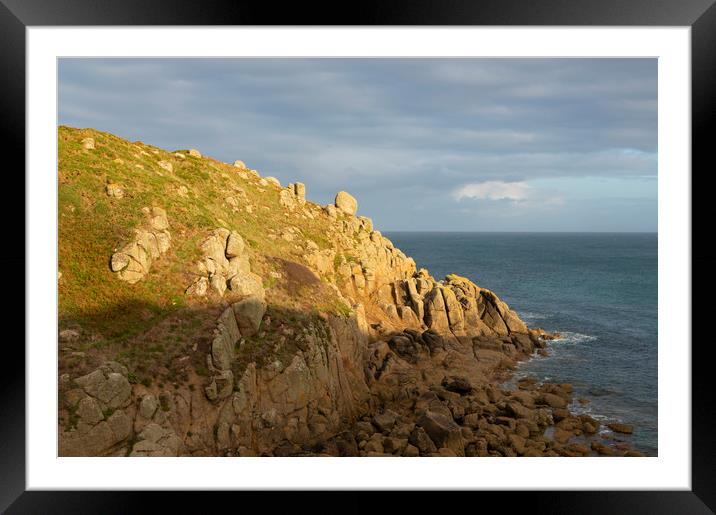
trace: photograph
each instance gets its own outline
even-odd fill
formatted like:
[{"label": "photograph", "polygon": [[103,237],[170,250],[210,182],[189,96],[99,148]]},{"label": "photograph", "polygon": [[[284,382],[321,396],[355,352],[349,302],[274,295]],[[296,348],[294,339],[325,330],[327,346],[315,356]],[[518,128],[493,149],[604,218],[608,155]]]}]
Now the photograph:
[{"label": "photograph", "polygon": [[59,457],[236,457],[580,457],[644,458],[660,456],[658,414],[659,59],[650,57],[133,57],[58,57],[57,62],[57,447]]}]

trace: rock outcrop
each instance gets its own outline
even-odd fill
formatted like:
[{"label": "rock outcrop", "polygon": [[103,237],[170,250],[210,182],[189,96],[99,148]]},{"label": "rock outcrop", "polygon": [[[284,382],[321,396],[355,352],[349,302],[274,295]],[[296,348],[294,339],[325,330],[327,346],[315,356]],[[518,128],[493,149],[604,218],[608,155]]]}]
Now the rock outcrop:
[{"label": "rock outcrop", "polygon": [[62,407],[67,410],[68,416],[66,429],[60,435],[59,454],[63,456],[94,456],[117,452],[123,453],[118,449],[130,438],[132,427],[132,410],[127,408],[131,403],[131,388],[127,378],[127,368],[115,362],[108,362],[100,368],[87,375],[75,379],[71,386],[64,391],[60,390]]},{"label": "rock outcrop", "polygon": [[144,208],[145,213],[149,219],[147,225],[134,230],[134,238],[114,253],[110,259],[110,269],[122,280],[132,284],[138,282],[150,271],[153,261],[157,259],[171,247],[171,236],[166,212],[162,208],[154,207],[152,209]]},{"label": "rock outcrop", "polygon": [[263,295],[262,279],[252,272],[248,253],[242,237],[238,233],[222,228],[215,230],[201,242],[200,248],[203,258],[195,264],[195,272],[198,277],[186,288],[186,295],[203,296],[208,294],[210,290],[222,297],[228,288],[232,292],[242,296],[251,295]]}]

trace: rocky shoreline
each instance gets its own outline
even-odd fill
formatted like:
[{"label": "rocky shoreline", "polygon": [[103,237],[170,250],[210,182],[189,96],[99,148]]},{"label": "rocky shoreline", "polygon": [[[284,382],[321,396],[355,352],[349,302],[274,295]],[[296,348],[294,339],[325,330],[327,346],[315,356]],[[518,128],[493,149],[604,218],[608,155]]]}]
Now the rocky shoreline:
[{"label": "rocky shoreline", "polygon": [[[571,384],[542,383],[528,377],[517,380],[517,388],[511,390],[499,386],[510,378],[515,364],[508,362],[493,370],[489,382],[474,385],[465,377],[447,376],[442,381],[397,402],[386,402],[378,414],[364,416],[350,428],[331,438],[307,448],[296,445],[281,445],[272,452],[273,456],[355,456],[378,457],[382,456],[481,457],[532,457],[545,456],[558,457],[613,456],[638,457],[645,456],[617,437],[605,438],[599,433],[605,426],[589,415],[571,413],[569,407],[573,400]],[[537,329],[532,334],[537,353],[547,353],[543,342],[560,337]],[[511,343],[506,338],[501,340],[484,339],[479,346],[494,350]],[[608,428],[615,433],[631,434],[633,426],[609,422]],[[421,337],[428,342],[435,341],[435,336],[426,331]],[[528,359],[529,355],[508,353],[512,359]],[[257,455],[245,449],[236,455]]]}]

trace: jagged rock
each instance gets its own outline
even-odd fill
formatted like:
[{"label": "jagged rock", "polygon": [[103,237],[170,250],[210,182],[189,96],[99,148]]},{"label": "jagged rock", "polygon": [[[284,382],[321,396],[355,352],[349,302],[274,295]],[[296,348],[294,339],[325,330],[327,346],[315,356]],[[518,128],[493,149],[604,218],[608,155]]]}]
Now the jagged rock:
[{"label": "jagged rock", "polygon": [[266,310],[266,302],[260,297],[254,295],[240,301],[232,305],[238,327],[242,336],[247,337],[256,333],[260,327],[261,321]]},{"label": "jagged rock", "polygon": [[83,149],[87,150],[91,150],[95,149],[95,142],[94,138],[88,137],[81,140],[81,144]]},{"label": "jagged rock", "polygon": [[202,155],[198,150],[194,149],[190,149],[188,153],[189,156],[197,158],[201,158],[202,156]]},{"label": "jagged rock", "polygon": [[335,199],[335,207],[339,210],[346,214],[351,215],[355,215],[358,206],[357,201],[353,196],[348,193],[344,191],[337,192]]},{"label": "jagged rock", "polygon": [[172,163],[168,161],[162,160],[157,163],[159,167],[169,172],[173,172],[173,167]]},{"label": "jagged rock", "polygon": [[280,182],[276,177],[268,176],[264,178],[266,182],[274,185],[280,188],[281,188],[281,186]]},{"label": "jagged rock", "polygon": [[234,167],[244,170],[247,169],[247,168],[244,162],[240,160],[236,160],[233,164]]},{"label": "jagged rock", "polygon": [[109,183],[106,187],[106,192],[108,196],[120,199],[124,197],[124,191],[123,187],[119,184],[115,183]]}]

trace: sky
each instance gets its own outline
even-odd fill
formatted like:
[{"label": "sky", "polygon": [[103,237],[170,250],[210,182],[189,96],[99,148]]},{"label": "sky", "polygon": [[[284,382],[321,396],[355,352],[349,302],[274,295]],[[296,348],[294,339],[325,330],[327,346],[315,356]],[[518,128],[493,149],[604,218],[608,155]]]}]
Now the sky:
[{"label": "sky", "polygon": [[209,156],[230,163],[239,158],[265,176],[276,176],[282,183],[305,182],[309,201],[332,204],[336,191],[345,190],[357,197],[359,214],[371,217],[379,231],[657,231],[657,59],[539,59],[535,58],[415,59],[313,59],[243,58],[233,59],[63,58],[59,62],[58,123],[75,127],[90,127],[170,150],[194,148]]}]

